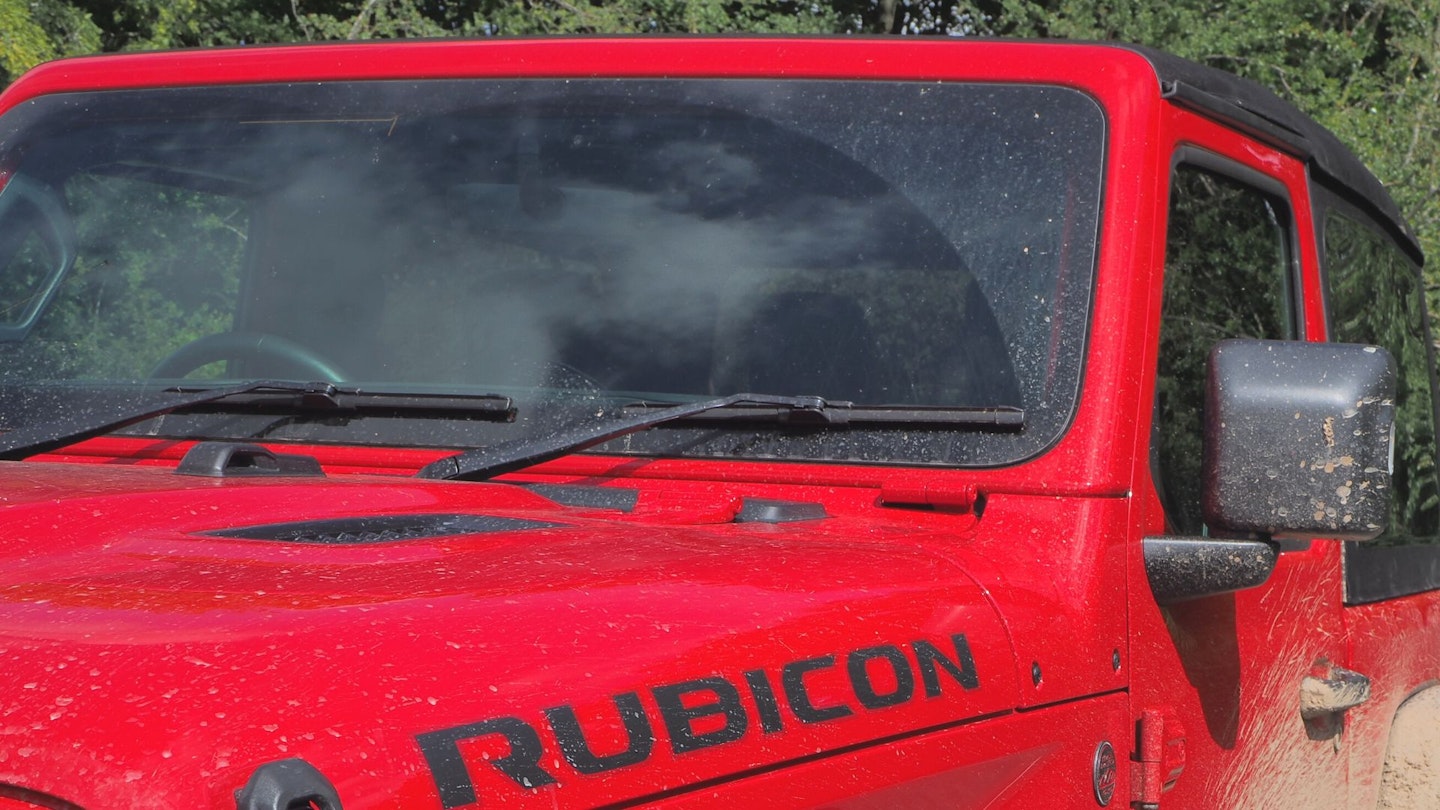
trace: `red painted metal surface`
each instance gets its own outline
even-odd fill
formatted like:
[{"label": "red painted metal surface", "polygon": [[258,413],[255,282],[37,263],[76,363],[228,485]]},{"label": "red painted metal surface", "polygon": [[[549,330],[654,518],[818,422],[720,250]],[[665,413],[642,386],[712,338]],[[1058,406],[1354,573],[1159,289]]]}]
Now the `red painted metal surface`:
[{"label": "red painted metal surface", "polygon": [[[739,507],[737,498],[677,498],[671,509],[638,509],[634,519],[558,506],[516,487],[342,479],[322,484],[220,483],[147,469],[6,464],[0,482],[9,499],[0,610],[5,666],[28,711],[0,730],[9,757],[2,776],[95,808],[126,802],[221,807],[258,762],[298,755],[320,768],[357,807],[419,807],[435,799],[417,736],[509,716],[537,730],[545,748],[544,769],[569,790],[527,791],[487,764],[494,738],[459,747],[475,792],[499,804],[573,805],[624,801],[891,738],[1014,711],[1019,685],[1009,638],[990,598],[941,549],[951,543],[942,517],[921,532],[907,513],[779,526],[722,523]],[[364,514],[473,513],[536,523],[535,528],[374,546],[339,547],[205,536],[218,528]],[[657,690],[712,678],[750,693],[748,672],[762,672],[787,713],[724,742],[677,751],[676,732],[662,729]],[[613,730],[617,696],[642,695],[654,746],[642,763],[592,778],[560,765],[549,710],[570,706],[597,752],[626,748]],[[970,680],[920,662],[932,650],[958,665]],[[713,711],[694,719],[694,734],[716,733]],[[857,650],[878,649],[861,675],[850,664]],[[43,550],[20,539],[50,534]],[[803,687],[788,685],[786,671],[801,672]]]},{"label": "red painted metal surface", "polygon": [[[600,39],[242,49],[69,60],[42,67],[0,95],[0,112],[48,92],[221,83],[481,76],[764,76],[1053,82],[1085,89],[1106,109],[1109,131],[1101,253],[1081,407],[1060,444],[1027,463],[989,471],[572,456],[505,478],[512,483],[586,483],[636,490],[633,511],[563,506],[513,485],[421,482],[403,477],[445,453],[426,449],[319,446],[275,448],[318,458],[327,480],[221,481],[172,475],[189,443],[103,437],[31,462],[0,463],[0,781],[56,795],[86,808],[235,807],[234,793],[262,762],[300,756],[332,779],[348,808],[661,806],[668,807],[1096,807],[1095,781],[1119,784],[1110,807],[1158,795],[1163,808],[1368,805],[1394,707],[1440,667],[1437,600],[1424,595],[1344,613],[1338,545],[1321,541],[1285,554],[1265,587],[1199,603],[1160,609],[1149,593],[1139,540],[1165,530],[1149,461],[1168,175],[1175,147],[1195,143],[1281,181],[1291,192],[1301,234],[1313,234],[1303,163],[1162,101],[1151,68],[1135,54],[1097,46],[856,40],[606,40]],[[491,532],[366,545],[322,545],[214,536],[216,530],[344,517],[461,514],[513,521]],[[1316,737],[1297,714],[1299,679],[1319,660],[1389,674],[1343,736]],[[829,520],[776,525],[733,523],[745,497],[824,504]],[[1324,337],[1316,245],[1300,240],[1307,336]],[[1114,745],[1116,768],[1100,779],[1094,762],[1100,742]]]},{"label": "red painted metal surface", "polygon": [[[1299,682],[1317,659],[1344,661],[1345,649],[1341,609],[1343,590],[1338,543],[1315,541],[1306,550],[1282,552],[1271,580],[1257,589],[1163,608],[1141,597],[1131,600],[1132,699],[1137,709],[1167,712],[1185,728],[1185,771],[1163,798],[1163,807],[1343,806],[1347,786],[1344,759],[1331,737],[1313,738],[1298,714]],[[1301,162],[1201,118],[1179,111],[1166,111],[1155,144],[1154,198],[1164,201],[1170,158],[1182,145],[1200,148],[1283,182],[1298,220],[1297,231],[1310,233],[1306,174]],[[1323,338],[1323,313],[1313,241],[1300,248],[1306,332]],[[1145,518],[1138,523],[1146,533],[1164,534],[1164,520],[1146,469],[1136,468]],[[1132,547],[1131,588],[1143,593],[1147,586],[1138,548]],[[1143,330],[1151,336],[1160,332],[1158,299]],[[1149,409],[1137,407],[1144,430],[1149,430]],[[1153,391],[1143,391],[1141,401],[1153,401]],[[1162,243],[1154,245],[1154,256],[1163,255]],[[1155,352],[1153,336],[1146,347]]]},{"label": "red painted metal surface", "polygon": [[[1012,45],[974,42],[958,48],[940,41],[857,38],[751,40],[699,38],[563,39],[363,43],[311,48],[300,46],[228,48],[155,54],[73,58],[40,66],[7,91],[0,103],[6,107],[43,93],[127,87],[164,87],[235,83],[403,78],[636,76],[641,77],[828,77],[915,80],[939,80],[961,77],[996,81],[1038,79],[1096,88],[1108,94],[1153,74],[1138,57],[1110,49],[1030,44],[1021,50]],[[1104,78],[1075,67],[1086,62],[1103,66]]]}]

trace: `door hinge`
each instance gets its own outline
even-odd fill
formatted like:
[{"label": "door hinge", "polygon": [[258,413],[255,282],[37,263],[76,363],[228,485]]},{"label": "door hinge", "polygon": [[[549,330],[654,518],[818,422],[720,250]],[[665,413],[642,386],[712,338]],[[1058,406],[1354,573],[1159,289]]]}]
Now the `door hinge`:
[{"label": "door hinge", "polygon": [[1136,750],[1132,771],[1132,806],[1138,810],[1159,810],[1161,794],[1173,788],[1185,765],[1185,735],[1183,727],[1171,709],[1144,709],[1137,723]]},{"label": "door hinge", "polygon": [[884,506],[895,506],[928,507],[962,513],[977,513],[983,504],[983,497],[974,485],[946,486],[923,482],[917,483],[887,483],[882,484],[878,503]]},{"label": "door hinge", "polygon": [[1345,712],[1368,701],[1370,697],[1371,680],[1364,675],[1322,661],[1317,663],[1310,674],[1303,678],[1301,685],[1301,717],[1307,721]]}]

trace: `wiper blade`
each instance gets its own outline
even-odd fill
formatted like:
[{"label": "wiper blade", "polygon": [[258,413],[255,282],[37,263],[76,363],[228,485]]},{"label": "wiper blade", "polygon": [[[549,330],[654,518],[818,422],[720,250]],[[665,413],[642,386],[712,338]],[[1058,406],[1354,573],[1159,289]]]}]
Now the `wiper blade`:
[{"label": "wiper blade", "polygon": [[409,410],[413,408],[446,410],[459,407],[456,400],[468,400],[467,411],[506,420],[513,419],[515,411],[509,398],[496,395],[473,397],[443,395],[366,393],[355,389],[342,389],[325,382],[300,383],[276,380],[258,380],[230,386],[196,388],[172,387],[161,390],[176,395],[160,400],[149,400],[139,404],[128,402],[105,409],[26,426],[0,434],[0,460],[19,460],[56,449],[177,411],[186,410],[232,398],[253,395],[253,401],[282,397],[288,408],[307,411],[331,411],[345,408],[346,400],[369,399],[374,408]]},{"label": "wiper blade", "polygon": [[327,383],[315,387],[299,390],[276,391],[266,390],[247,392],[225,397],[220,401],[207,400],[177,409],[184,411],[220,410],[227,412],[250,410],[265,412],[381,415],[390,414],[412,416],[465,414],[496,421],[513,421],[517,411],[510,397],[498,394],[477,394],[379,391],[337,387]]},{"label": "wiper blade", "polygon": [[[718,418],[767,421],[819,427],[855,424],[947,424],[960,426],[1017,429],[1023,422],[1023,411],[1017,408],[904,408],[858,407],[847,401],[829,401],[817,396],[792,396],[740,393],[729,396],[656,408],[644,403],[641,414],[609,422],[581,425],[551,436],[518,439],[445,457],[420,468],[417,477],[439,479],[485,480],[590,448],[662,424],[718,414]],[[720,414],[734,407],[735,413]]]}]

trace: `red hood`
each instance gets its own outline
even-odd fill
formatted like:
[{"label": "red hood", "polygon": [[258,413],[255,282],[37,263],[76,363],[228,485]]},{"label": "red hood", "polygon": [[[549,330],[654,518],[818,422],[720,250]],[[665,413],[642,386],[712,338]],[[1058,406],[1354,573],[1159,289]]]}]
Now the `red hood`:
[{"label": "red hood", "polygon": [[[517,486],[369,478],[224,481],[174,475],[170,470],[55,464],[0,464],[0,666],[6,674],[0,729],[0,780],[43,789],[86,807],[235,807],[232,794],[261,762],[301,756],[333,780],[348,808],[536,804],[582,806],[618,802],[1015,707],[1019,703],[1015,659],[1004,628],[981,588],[954,563],[930,552],[905,525],[842,517],[774,524],[733,522],[740,501],[722,496],[673,502],[642,497],[632,510],[566,507]],[[383,524],[291,524],[391,515]],[[215,536],[240,526],[250,537]]]}]

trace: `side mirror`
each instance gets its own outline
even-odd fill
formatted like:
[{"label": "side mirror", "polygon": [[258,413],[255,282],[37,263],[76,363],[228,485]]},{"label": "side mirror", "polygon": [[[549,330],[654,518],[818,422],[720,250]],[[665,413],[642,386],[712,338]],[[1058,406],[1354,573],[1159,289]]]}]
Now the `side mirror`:
[{"label": "side mirror", "polygon": [[1384,531],[1390,510],[1397,375],[1394,359],[1380,347],[1343,344],[1228,339],[1217,344],[1210,355],[1206,397],[1203,508],[1205,522],[1217,533],[1257,534],[1273,538],[1327,537],[1349,540],[1371,540]]}]

